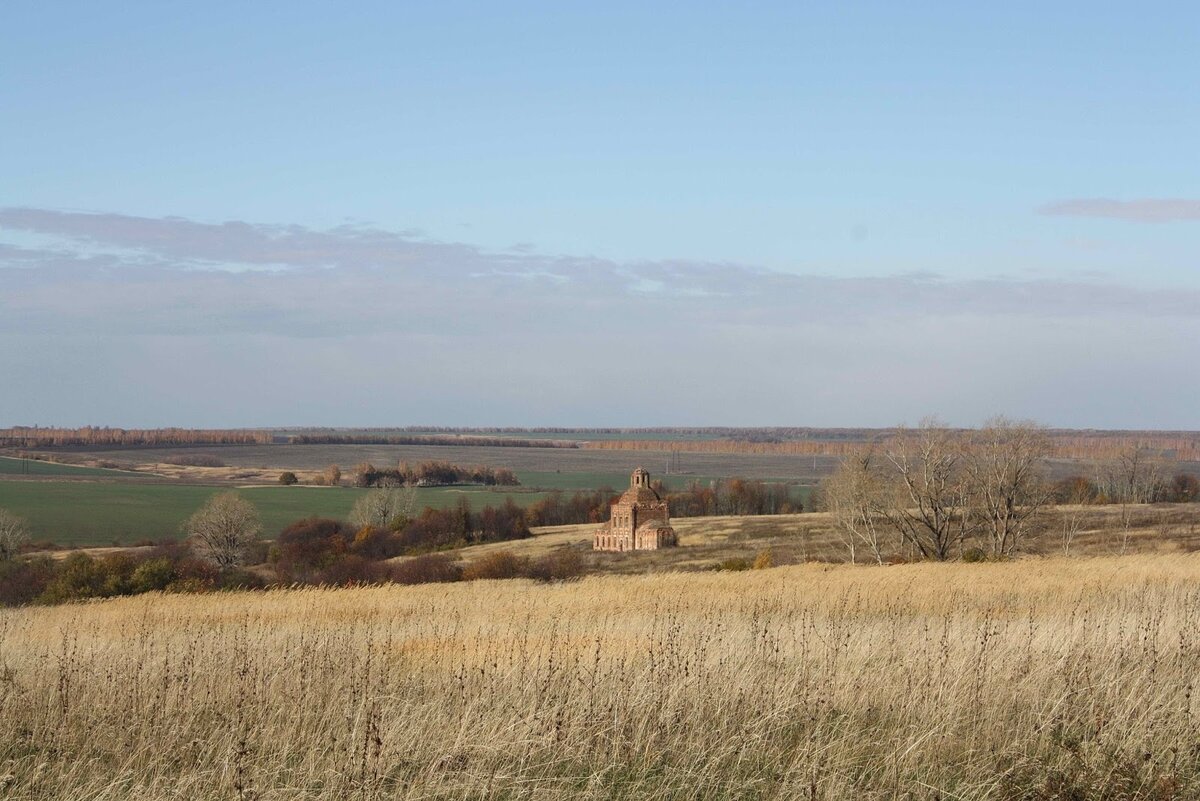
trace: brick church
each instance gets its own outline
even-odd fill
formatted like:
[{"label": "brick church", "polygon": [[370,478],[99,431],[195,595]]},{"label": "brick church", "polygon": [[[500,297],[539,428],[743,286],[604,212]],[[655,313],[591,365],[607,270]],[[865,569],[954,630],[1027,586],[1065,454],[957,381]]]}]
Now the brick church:
[{"label": "brick church", "polygon": [[650,476],[646,470],[639,467],[632,473],[630,486],[611,507],[610,520],[599,528],[594,536],[593,550],[604,551],[653,550],[665,547],[673,547],[679,543],[676,533],[669,523],[668,505],[650,486]]}]

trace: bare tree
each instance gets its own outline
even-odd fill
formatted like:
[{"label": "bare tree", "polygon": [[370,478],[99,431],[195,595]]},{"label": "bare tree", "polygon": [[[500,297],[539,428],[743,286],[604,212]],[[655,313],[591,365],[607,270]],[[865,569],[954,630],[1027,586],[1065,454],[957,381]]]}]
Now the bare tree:
[{"label": "bare tree", "polygon": [[1163,488],[1164,483],[1162,462],[1151,449],[1138,443],[1124,450],[1114,459],[1105,464],[1099,472],[1097,482],[1101,490],[1111,502],[1131,504],[1142,504],[1154,501]]},{"label": "bare tree", "polygon": [[882,510],[886,518],[899,532],[904,541],[913,546],[927,559],[946,560],[968,535],[974,522],[969,489],[962,463],[961,435],[946,428],[934,418],[926,418],[916,431],[901,429],[884,447],[885,458],[894,469],[894,486],[889,501]]},{"label": "bare tree", "polygon": [[26,521],[5,509],[0,509],[0,561],[6,561],[11,559],[17,554],[21,547],[29,541],[30,535]]},{"label": "bare tree", "polygon": [[1104,464],[1098,472],[1097,481],[1102,493],[1109,501],[1119,505],[1119,522],[1120,554],[1126,554],[1131,540],[1134,516],[1134,505],[1153,502],[1162,489],[1164,481],[1161,461],[1154,454],[1152,450],[1136,443],[1122,452],[1116,458]]},{"label": "bare tree", "polygon": [[254,505],[234,492],[226,492],[214,496],[184,523],[184,532],[197,542],[202,553],[222,568],[234,567],[241,564],[249,546],[257,540],[262,528],[258,512]]},{"label": "bare tree", "polygon": [[366,493],[356,501],[350,512],[349,520],[356,527],[388,528],[401,519],[410,519],[414,511],[416,492],[415,486],[401,489],[373,489]]},{"label": "bare tree", "polygon": [[851,563],[855,563],[857,546],[861,544],[869,549],[877,564],[883,564],[882,548],[883,534],[887,524],[884,514],[886,503],[884,478],[881,474],[878,459],[873,449],[868,447],[845,457],[834,473],[822,482],[820,490],[821,502],[832,518],[835,529],[848,548]]},{"label": "bare tree", "polygon": [[963,439],[963,462],[971,492],[989,539],[992,556],[1007,556],[1016,549],[1029,524],[1051,497],[1052,489],[1044,479],[1041,468],[1042,460],[1050,453],[1050,443],[1041,426],[1031,421],[1013,421],[1003,417],[997,417],[988,421],[978,430],[971,433]]}]

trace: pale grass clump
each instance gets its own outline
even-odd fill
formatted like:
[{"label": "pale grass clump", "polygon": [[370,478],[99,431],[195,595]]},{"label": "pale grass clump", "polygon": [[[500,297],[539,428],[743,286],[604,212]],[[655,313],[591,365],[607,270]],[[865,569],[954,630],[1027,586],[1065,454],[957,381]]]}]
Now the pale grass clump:
[{"label": "pale grass clump", "polygon": [[1200,733],[1193,684],[1200,668],[1200,557],[1188,555],[871,568],[804,566],[742,572],[592,578],[564,585],[485,581],[456,585],[126,598],[90,604],[0,612],[0,797],[19,799],[647,798],[652,799],[1183,799],[1200,797]]}]

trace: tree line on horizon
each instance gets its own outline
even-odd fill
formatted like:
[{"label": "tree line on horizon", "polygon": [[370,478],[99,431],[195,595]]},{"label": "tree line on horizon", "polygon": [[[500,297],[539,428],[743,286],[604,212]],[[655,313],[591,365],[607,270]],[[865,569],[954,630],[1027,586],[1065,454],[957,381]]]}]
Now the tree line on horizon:
[{"label": "tree line on horizon", "polygon": [[101,446],[125,447],[136,446],[165,446],[235,444],[270,444],[274,438],[269,432],[249,429],[201,429],[179,428],[135,429],[84,426],[79,428],[45,428],[34,426],[0,428],[0,447],[17,448],[67,447],[76,446],[94,447]]}]

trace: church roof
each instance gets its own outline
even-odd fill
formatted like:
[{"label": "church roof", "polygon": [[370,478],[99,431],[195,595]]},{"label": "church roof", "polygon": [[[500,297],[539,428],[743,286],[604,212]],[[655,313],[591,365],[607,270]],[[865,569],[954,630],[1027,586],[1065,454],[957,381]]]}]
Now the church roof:
[{"label": "church roof", "polygon": [[643,486],[641,487],[631,487],[622,494],[617,502],[622,504],[633,503],[650,503],[659,502],[661,499],[658,493],[648,487]]}]

